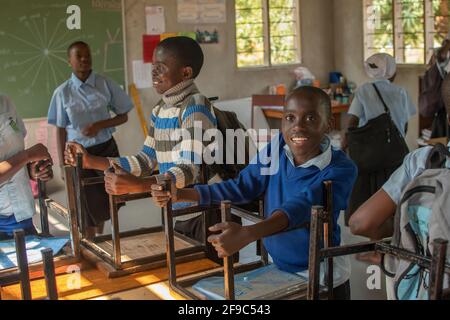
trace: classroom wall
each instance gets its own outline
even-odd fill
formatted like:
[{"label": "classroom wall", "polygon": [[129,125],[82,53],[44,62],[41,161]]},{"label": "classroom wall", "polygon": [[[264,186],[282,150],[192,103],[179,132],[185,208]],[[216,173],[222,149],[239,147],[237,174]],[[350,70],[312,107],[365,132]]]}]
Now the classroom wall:
[{"label": "classroom wall", "polygon": [[[359,85],[369,80],[365,73],[363,64],[364,58],[363,23],[363,0],[334,0],[334,42],[335,40],[334,58],[335,68],[343,73],[349,79]],[[426,71],[424,66],[403,65],[398,67],[395,83],[405,88],[411,96],[416,105],[418,104],[418,77]],[[418,138],[418,117],[417,115],[410,120],[407,138],[407,143],[411,149],[417,147],[416,139]]]}]

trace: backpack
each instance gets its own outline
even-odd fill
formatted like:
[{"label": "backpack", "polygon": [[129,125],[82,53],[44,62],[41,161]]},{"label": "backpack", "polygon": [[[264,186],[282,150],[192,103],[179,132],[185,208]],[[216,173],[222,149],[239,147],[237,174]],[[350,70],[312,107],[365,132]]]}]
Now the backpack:
[{"label": "backpack", "polygon": [[[246,132],[245,126],[239,121],[235,112],[227,111],[223,111],[217,108],[211,103],[210,99],[206,99],[206,103],[210,106],[212,111],[216,118],[217,122],[217,128],[221,133],[223,137],[223,143],[221,147],[222,148],[221,152],[223,156],[223,164],[216,164],[216,163],[203,167],[207,169],[207,181],[216,175],[217,175],[223,180],[232,179],[236,178],[243,169],[248,165],[250,160],[249,158],[250,140],[247,134],[245,137],[245,152],[244,163],[237,163],[238,158],[238,149],[239,143],[236,142],[235,138],[233,142],[227,140],[226,129],[238,130],[240,129]],[[195,96],[200,95],[197,91],[186,97],[180,106],[179,120],[180,128],[182,121],[181,116],[188,106],[195,104]],[[231,146],[232,142],[234,147],[233,163],[231,164],[226,163],[227,147]],[[160,108],[156,112],[156,116],[158,115],[163,102],[161,99],[156,106]]]},{"label": "backpack", "polygon": [[[426,170],[410,182],[404,190],[394,218],[394,232],[391,242],[393,246],[401,248],[417,254],[431,258],[433,241],[439,238],[450,241],[450,169],[445,168],[445,163],[450,154],[447,148],[441,144],[437,144],[431,150],[426,162]],[[399,300],[419,300],[428,299],[429,271],[413,262],[399,259],[390,255],[383,256],[382,267],[387,276],[393,279],[387,279],[387,288],[388,298]],[[444,288],[448,286],[449,275],[445,274],[444,279]],[[450,263],[450,245],[446,254],[446,262]]]}]

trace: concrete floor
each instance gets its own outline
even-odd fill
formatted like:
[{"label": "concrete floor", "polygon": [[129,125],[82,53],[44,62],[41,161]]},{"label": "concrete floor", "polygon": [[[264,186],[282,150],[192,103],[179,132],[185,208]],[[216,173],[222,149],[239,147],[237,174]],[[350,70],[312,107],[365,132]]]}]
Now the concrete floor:
[{"label": "concrete floor", "polygon": [[[369,278],[373,272],[369,264],[358,261],[352,254],[351,258],[351,296],[353,300],[382,300],[386,299],[385,284],[385,277],[380,272],[381,278],[379,282],[380,288],[371,290],[368,288],[367,281],[372,282],[373,277]],[[136,228],[154,226],[161,224],[160,210],[153,205],[150,199],[145,199],[129,203],[120,211],[120,229],[124,231]],[[61,204],[67,206],[65,191],[62,181],[57,174],[55,178],[48,186],[48,192],[50,197]],[[67,223],[60,217],[50,212],[49,217],[50,227],[52,234],[56,236],[68,234]],[[350,234],[349,229],[344,226],[343,214],[341,214],[339,222],[341,226],[343,243],[348,244],[367,241],[367,239]],[[242,262],[246,262],[257,259],[255,252],[256,252],[254,243],[242,249],[240,256]],[[155,296],[148,294],[143,294],[145,288],[138,290],[133,290],[125,295],[123,299],[150,299]],[[39,229],[39,214],[34,217],[35,224]],[[105,233],[109,233],[110,227],[110,223],[105,223]],[[118,298],[115,294],[113,298]]]}]

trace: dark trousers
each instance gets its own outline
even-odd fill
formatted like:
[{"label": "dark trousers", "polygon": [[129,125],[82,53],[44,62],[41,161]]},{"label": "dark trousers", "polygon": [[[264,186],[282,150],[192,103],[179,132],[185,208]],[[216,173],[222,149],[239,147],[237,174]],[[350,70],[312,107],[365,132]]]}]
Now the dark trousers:
[{"label": "dark trousers", "polygon": [[[12,233],[4,232],[0,232],[0,241],[14,239],[14,234]],[[34,236],[38,235],[38,233],[34,226],[34,224],[32,227],[24,229],[25,236],[34,235]]]},{"label": "dark trousers", "polygon": [[[84,187],[85,211],[87,214],[87,225],[91,227],[95,227],[110,219],[110,215],[109,196],[105,190],[104,184],[97,184],[95,185],[91,185]],[[95,156],[108,157],[119,157],[119,153],[117,145],[113,138],[104,143],[86,148],[87,152]],[[81,178],[100,177],[104,177],[104,172],[99,170],[81,169]]]},{"label": "dark trousers", "polygon": [[348,279],[347,281],[335,288],[333,288],[333,300],[350,300],[351,296],[350,286],[350,282]]},{"label": "dark trousers", "polygon": [[348,223],[351,216],[357,209],[375,193],[380,189],[389,178],[390,176],[397,168],[393,167],[394,168],[385,169],[374,172],[369,173],[363,172],[359,172],[351,193],[349,204],[348,208],[345,213],[345,225],[348,226]]}]

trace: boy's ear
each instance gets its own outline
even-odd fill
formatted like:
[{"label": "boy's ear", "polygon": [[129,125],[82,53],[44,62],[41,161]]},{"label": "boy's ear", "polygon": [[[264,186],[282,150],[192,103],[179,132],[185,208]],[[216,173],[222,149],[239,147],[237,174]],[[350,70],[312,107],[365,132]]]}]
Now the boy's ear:
[{"label": "boy's ear", "polygon": [[185,80],[192,79],[193,77],[193,71],[192,67],[188,66],[187,66],[183,68],[183,79]]}]

